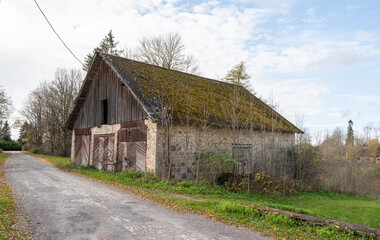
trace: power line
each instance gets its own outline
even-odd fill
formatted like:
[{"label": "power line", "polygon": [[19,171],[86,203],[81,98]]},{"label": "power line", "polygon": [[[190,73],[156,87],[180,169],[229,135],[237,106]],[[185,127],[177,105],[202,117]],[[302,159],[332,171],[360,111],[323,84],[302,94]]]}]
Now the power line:
[{"label": "power line", "polygon": [[44,13],[40,7],[36,0],[34,0],[35,3],[42,14],[50,26],[53,31],[62,43],[66,48],[74,57],[77,61],[81,63],[82,66],[84,66],[83,62],[80,60],[79,59],[70,49],[65,43],[56,31]]}]

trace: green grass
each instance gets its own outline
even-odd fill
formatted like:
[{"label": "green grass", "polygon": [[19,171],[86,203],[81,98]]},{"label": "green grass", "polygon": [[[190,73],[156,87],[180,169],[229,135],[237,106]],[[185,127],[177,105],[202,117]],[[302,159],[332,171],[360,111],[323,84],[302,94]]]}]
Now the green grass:
[{"label": "green grass", "polygon": [[[263,234],[278,238],[333,239],[355,239],[354,235],[345,233],[326,227],[315,227],[302,224],[282,215],[263,214],[243,203],[253,203],[265,206],[327,218],[372,226],[380,228],[380,201],[359,196],[340,194],[325,191],[301,193],[296,196],[284,197],[277,195],[266,195],[258,193],[232,193],[220,186],[204,183],[196,184],[188,181],[177,183],[166,179],[161,180],[151,175],[134,172],[112,172],[98,171],[92,167],[78,167],[70,163],[68,158],[36,155],[70,171],[117,184],[141,196],[180,211],[196,213],[231,224],[249,227]],[[173,193],[183,194],[179,196]]]},{"label": "green grass", "polygon": [[73,166],[74,167],[70,162],[70,159],[66,157],[54,156],[45,155],[39,154],[33,154],[35,155],[45,159],[54,164],[61,167]]},{"label": "green grass", "polygon": [[349,222],[380,228],[380,201],[360,196],[354,195],[340,194],[327,191],[317,191],[315,192],[307,192],[301,193],[295,196],[287,197],[283,197],[276,195],[264,195],[259,193],[253,194],[229,194],[231,195],[221,197],[221,199],[226,199],[238,201],[248,202],[289,211],[294,212],[302,213],[310,215],[332,219]]},{"label": "green grass", "polygon": [[7,153],[0,153],[0,239],[22,239],[26,238],[25,233],[15,227],[16,220],[17,218],[15,204],[12,194],[11,188],[7,185],[6,181],[5,164],[7,157],[11,154]]}]

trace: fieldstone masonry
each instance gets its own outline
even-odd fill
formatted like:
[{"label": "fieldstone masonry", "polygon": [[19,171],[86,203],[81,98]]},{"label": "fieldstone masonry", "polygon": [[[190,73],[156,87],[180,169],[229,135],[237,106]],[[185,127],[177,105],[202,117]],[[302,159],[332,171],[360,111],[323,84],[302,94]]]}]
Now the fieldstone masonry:
[{"label": "fieldstone masonry", "polygon": [[[216,152],[222,152],[226,150],[231,152],[233,143],[232,138],[233,134],[230,130],[226,128],[208,127],[204,129],[192,126],[188,127],[179,124],[175,124],[169,128],[169,147],[167,144],[168,140],[167,127],[157,124],[157,131],[156,167],[155,169],[156,175],[161,176],[163,169],[168,169],[168,154],[172,160],[172,176],[178,180],[183,180],[189,177],[194,179],[196,168],[196,158],[198,151],[207,152],[211,151]],[[287,154],[287,149],[294,144],[294,133],[267,132],[244,130],[239,130],[235,135],[237,146],[250,146],[253,166],[262,169],[269,168],[271,164],[277,167],[284,167],[283,164],[286,164]],[[162,163],[166,166],[163,168]]]}]

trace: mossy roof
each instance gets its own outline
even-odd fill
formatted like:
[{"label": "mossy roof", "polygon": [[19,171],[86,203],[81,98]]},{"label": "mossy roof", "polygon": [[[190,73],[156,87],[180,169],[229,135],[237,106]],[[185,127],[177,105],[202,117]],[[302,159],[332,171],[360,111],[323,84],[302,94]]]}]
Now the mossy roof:
[{"label": "mossy roof", "polygon": [[144,63],[108,54],[101,53],[97,54],[102,57],[117,73],[122,80],[131,90],[142,104],[152,119],[156,121],[161,121],[163,108],[169,109],[173,121],[196,123],[205,122],[212,125],[227,126],[252,127],[256,129],[264,129],[285,132],[301,133],[303,132],[266,104],[242,87],[237,85],[193,75]]}]

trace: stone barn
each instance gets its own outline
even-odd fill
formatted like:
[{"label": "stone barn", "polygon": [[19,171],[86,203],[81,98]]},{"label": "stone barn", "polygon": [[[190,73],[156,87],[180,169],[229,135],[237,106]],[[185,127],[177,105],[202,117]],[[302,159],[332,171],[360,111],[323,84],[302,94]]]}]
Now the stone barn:
[{"label": "stone barn", "polygon": [[121,171],[139,171],[174,177],[179,180],[194,177],[202,153],[229,151],[237,162],[240,173],[248,173],[253,166],[262,167],[275,165],[282,168],[286,161],[286,153],[288,148],[294,144],[295,133],[303,132],[262,101],[240,86],[151,65],[117,56],[97,52],[86,76],[73,110],[67,123],[67,127],[72,130],[72,145],[71,158],[74,163],[84,166],[95,166],[98,170]]}]

